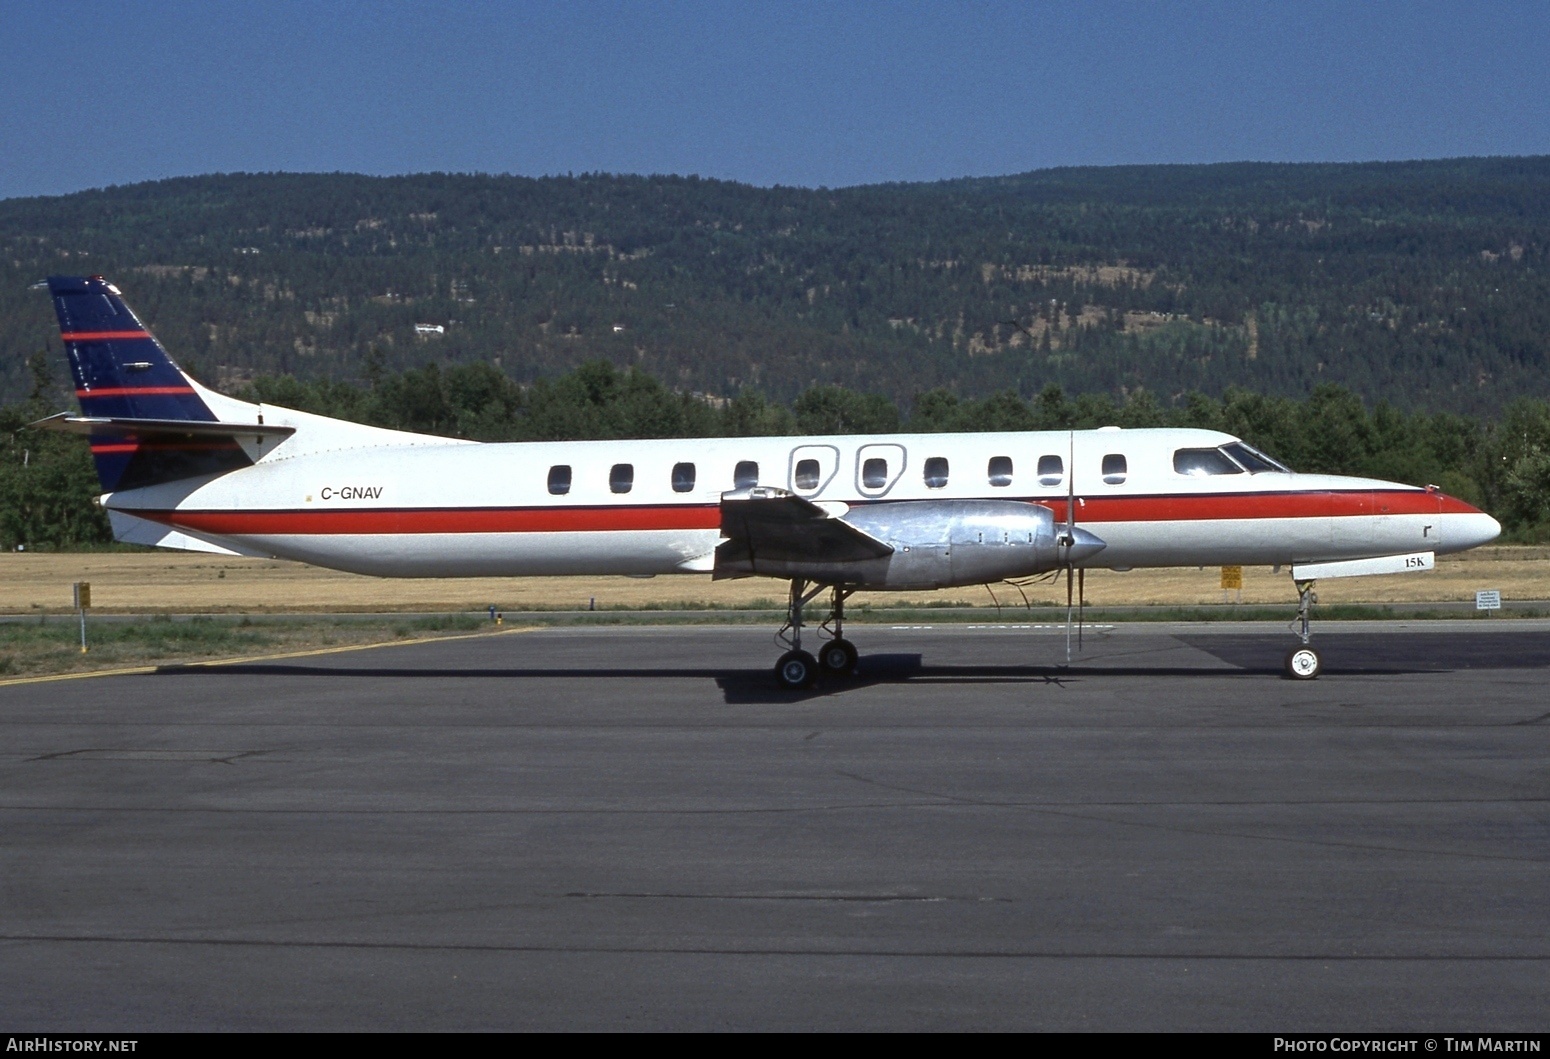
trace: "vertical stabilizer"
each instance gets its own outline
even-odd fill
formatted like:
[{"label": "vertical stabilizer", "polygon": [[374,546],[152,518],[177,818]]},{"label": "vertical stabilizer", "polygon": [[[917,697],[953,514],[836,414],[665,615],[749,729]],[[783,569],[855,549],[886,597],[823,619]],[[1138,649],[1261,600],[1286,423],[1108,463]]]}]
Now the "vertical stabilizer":
[{"label": "vertical stabilizer", "polygon": [[[51,277],[47,280],[70,365],[76,395],[86,418],[172,422],[211,423],[217,420],[198,387],[177,365],[124,302],[118,289],[99,276],[83,277]],[[252,461],[233,437],[140,435],[121,433],[91,437],[91,448],[99,479],[106,492],[159,481],[219,473],[251,465]]]},{"label": "vertical stabilizer", "polygon": [[78,397],[84,414],[90,417],[209,421],[217,419],[186,376],[123,301],[118,289],[98,276],[88,277],[51,277],[47,282],[54,302]]}]

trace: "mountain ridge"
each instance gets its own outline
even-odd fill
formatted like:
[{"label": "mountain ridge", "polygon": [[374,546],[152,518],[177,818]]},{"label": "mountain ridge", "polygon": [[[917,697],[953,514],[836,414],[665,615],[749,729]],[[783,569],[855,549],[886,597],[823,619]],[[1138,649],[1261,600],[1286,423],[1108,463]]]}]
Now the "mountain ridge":
[{"label": "mountain ridge", "polygon": [[1326,381],[1401,407],[1488,415],[1514,396],[1550,396],[1550,156],[1371,163],[1260,163],[1062,168],[1002,176],[822,189],[755,186],[705,178],[592,174],[536,178],[492,175],[212,174],[0,202],[0,401],[26,393],[28,355],[58,345],[47,300],[24,289],[45,274],[88,272],[109,275],[173,353],[208,382],[235,386],[263,374],[353,380],[430,363],[488,363],[522,384],[598,358],[647,370],[679,390],[725,395],[751,388],[783,401],[815,384],[838,384],[903,400],[939,387],[974,398],[1009,389],[1029,398],[1053,382],[1072,392],[1151,392],[1167,405],[1234,386],[1299,398]]}]

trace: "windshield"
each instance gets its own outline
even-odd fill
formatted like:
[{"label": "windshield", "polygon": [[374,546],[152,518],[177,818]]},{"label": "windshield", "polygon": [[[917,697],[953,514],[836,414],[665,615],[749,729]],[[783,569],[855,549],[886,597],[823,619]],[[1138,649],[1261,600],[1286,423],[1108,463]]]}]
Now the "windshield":
[{"label": "windshield", "polygon": [[1222,452],[1214,448],[1177,449],[1173,457],[1174,470],[1179,474],[1191,476],[1204,476],[1242,473],[1242,469]]},{"label": "windshield", "polygon": [[1234,442],[1222,447],[1222,451],[1226,452],[1253,474],[1268,472],[1291,473],[1289,468],[1261,452],[1241,442]]}]

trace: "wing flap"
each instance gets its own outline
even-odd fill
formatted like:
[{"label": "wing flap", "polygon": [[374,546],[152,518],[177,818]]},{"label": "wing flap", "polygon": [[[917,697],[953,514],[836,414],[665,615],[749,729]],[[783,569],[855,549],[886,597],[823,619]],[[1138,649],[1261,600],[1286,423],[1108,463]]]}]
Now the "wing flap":
[{"label": "wing flap", "polygon": [[746,491],[724,494],[721,503],[721,533],[726,538],[716,549],[716,566],[757,570],[761,561],[780,563],[852,563],[882,558],[892,554],[895,549],[792,492],[766,487],[757,487]]}]

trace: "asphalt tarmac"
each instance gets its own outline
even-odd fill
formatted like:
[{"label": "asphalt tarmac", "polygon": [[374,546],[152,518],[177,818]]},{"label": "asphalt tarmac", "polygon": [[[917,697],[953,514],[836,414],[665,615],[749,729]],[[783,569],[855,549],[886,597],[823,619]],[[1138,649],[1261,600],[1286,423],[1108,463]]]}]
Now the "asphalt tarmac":
[{"label": "asphalt tarmac", "polygon": [[1056,629],[852,626],[864,659],[859,679],[793,695],[773,688],[771,630],[754,628],[571,628],[145,675],[0,686],[0,1032],[208,1029],[972,1029],[1544,1031],[1550,1002],[1550,624],[1475,622],[1321,628],[1327,673],[1310,684],[1281,678],[1284,628],[1135,625],[1087,632],[1078,664],[1062,670],[1063,634]]}]

